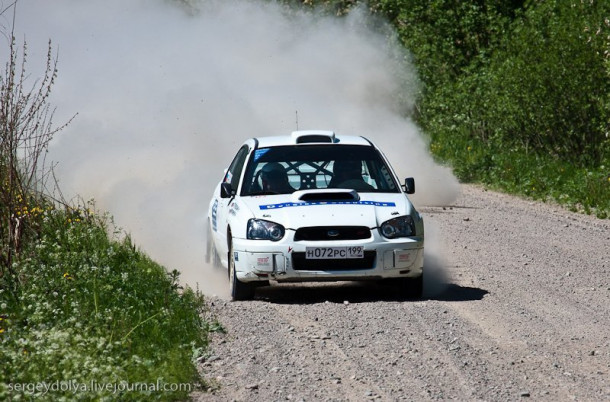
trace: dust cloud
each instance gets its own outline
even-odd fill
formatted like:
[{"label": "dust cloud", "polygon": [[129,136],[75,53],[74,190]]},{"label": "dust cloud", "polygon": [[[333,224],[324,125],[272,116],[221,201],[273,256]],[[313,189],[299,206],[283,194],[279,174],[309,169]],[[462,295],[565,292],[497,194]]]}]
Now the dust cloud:
[{"label": "dust cloud", "polygon": [[[341,19],[293,11],[267,1],[224,1],[116,0],[94,1],[62,0],[18,0],[15,27],[16,38],[28,42],[28,69],[33,78],[40,75],[36,69],[44,66],[47,41],[51,38],[59,59],[59,73],[51,101],[56,110],[54,121],[58,126],[77,112],[78,116],[51,144],[49,159],[59,162],[56,170],[63,193],[96,200],[97,208],[111,212],[118,226],[130,233],[138,246],[169,269],[181,270],[183,281],[209,295],[227,296],[226,273],[215,271],[204,263],[206,214],[212,190],[242,142],[249,137],[287,134],[298,129],[329,129],[341,134],[366,136],[382,147],[401,177],[414,176],[418,189],[414,201],[418,206],[449,204],[459,192],[459,184],[449,170],[434,163],[428,152],[425,138],[408,116],[419,89],[416,75],[407,55],[394,45],[389,30],[375,32],[368,27],[380,24],[360,9]],[[12,17],[8,12],[0,17],[2,27],[10,26]],[[1,41],[0,61],[4,63],[6,42]]]}]

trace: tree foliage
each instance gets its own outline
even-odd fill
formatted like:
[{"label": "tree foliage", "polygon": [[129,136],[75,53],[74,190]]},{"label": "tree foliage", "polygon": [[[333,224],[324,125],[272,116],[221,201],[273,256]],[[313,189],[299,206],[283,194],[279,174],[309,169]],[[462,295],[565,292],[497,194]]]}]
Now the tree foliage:
[{"label": "tree foliage", "polygon": [[[579,165],[588,166],[599,166],[608,155],[609,112],[610,78],[607,68],[608,50],[610,3],[596,0],[581,1],[549,1],[529,4],[524,16],[512,25],[510,33],[488,67],[490,79],[488,89],[485,94],[489,104],[487,119],[496,134],[500,136],[503,143],[515,144],[523,148],[550,154]],[[502,113],[508,109],[512,113]]]},{"label": "tree foliage", "polygon": [[[539,197],[567,197],[569,191],[577,198],[573,203],[607,208],[610,191],[610,48],[610,2],[602,0],[361,0],[287,0],[283,2],[307,8],[316,8],[341,16],[357,5],[391,21],[400,39],[412,56],[424,87],[416,105],[416,118],[431,140],[431,151],[442,160],[451,163],[460,179],[499,183],[504,188],[531,195],[534,188]],[[543,173],[547,177],[524,181],[523,177],[538,177]],[[572,168],[572,178],[559,177]],[[588,196],[592,193],[599,194],[596,200]],[[518,167],[513,162],[518,160],[523,161]]]}]

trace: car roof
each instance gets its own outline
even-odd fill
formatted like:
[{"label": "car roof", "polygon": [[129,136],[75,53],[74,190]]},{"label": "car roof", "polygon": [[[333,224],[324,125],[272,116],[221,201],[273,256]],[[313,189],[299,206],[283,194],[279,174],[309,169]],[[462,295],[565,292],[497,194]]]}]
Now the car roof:
[{"label": "car roof", "polygon": [[257,144],[256,148],[264,148],[291,145],[327,145],[331,144],[342,145],[363,145],[370,146],[374,145],[368,139],[359,136],[337,135],[332,131],[318,130],[302,130],[298,131],[293,131],[291,135],[279,136],[275,136],[257,137],[253,139]]}]

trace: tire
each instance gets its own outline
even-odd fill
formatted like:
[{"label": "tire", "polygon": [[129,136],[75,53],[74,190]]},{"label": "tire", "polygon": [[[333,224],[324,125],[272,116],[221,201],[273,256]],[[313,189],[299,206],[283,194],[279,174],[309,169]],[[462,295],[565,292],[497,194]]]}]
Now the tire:
[{"label": "tire", "polygon": [[232,244],[232,242],[229,246],[228,264],[230,291],[232,301],[249,300],[253,299],[255,291],[255,287],[254,284],[247,283],[239,281],[236,275],[235,262]]}]

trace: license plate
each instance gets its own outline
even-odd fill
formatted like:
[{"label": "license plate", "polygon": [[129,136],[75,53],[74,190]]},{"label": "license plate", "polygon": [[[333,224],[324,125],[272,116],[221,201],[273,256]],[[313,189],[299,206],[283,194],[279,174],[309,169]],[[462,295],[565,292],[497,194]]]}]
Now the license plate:
[{"label": "license plate", "polygon": [[350,246],[346,247],[306,247],[306,259],[339,259],[364,258],[364,250],[362,246]]}]

